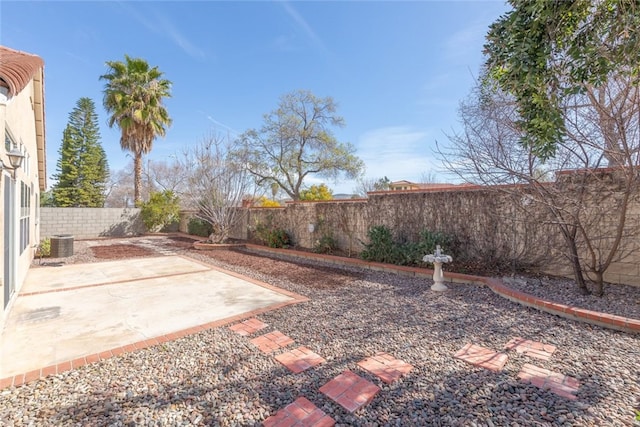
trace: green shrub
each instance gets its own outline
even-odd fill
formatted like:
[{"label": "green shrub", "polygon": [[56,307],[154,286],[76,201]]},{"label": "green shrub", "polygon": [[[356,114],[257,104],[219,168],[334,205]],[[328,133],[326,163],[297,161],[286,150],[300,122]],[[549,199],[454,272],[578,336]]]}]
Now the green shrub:
[{"label": "green shrub", "polygon": [[394,241],[391,231],[387,226],[374,226],[368,230],[368,235],[369,243],[364,244],[364,249],[360,254],[361,258],[368,261],[377,262],[396,264],[401,257],[397,245]]},{"label": "green shrub", "polygon": [[314,251],[318,253],[327,254],[332,254],[338,249],[338,245],[336,239],[330,234],[325,234],[318,240],[317,240],[314,246]]},{"label": "green shrub", "polygon": [[453,256],[457,253],[457,244],[454,236],[438,231],[432,231],[425,228],[420,234],[420,239],[416,242],[407,243],[402,246],[401,250],[406,261],[405,265],[423,265],[422,259],[425,255],[434,253],[437,245],[440,245],[443,253]]},{"label": "green shrub", "polygon": [[153,192],[150,196],[149,201],[140,203],[141,215],[143,221],[148,230],[153,232],[161,230],[163,227],[179,220],[179,199],[172,191],[168,190],[161,192]]},{"label": "green shrub", "polygon": [[399,265],[409,265],[407,266],[417,265],[421,262],[422,258],[425,254],[420,249],[420,244],[413,242],[398,243],[397,249],[398,255],[395,263]]},{"label": "green shrub", "polygon": [[199,218],[190,218],[187,228],[188,234],[193,235],[204,237],[209,237],[213,231],[213,228],[211,224]]},{"label": "green shrub", "polygon": [[434,253],[437,245],[440,245],[443,252],[451,255],[454,250],[456,245],[454,236],[438,231],[433,232],[433,231],[426,229],[421,232],[419,244],[418,245],[418,249],[422,254],[422,256]]},{"label": "green shrub", "polygon": [[290,246],[290,238],[287,232],[283,229],[275,228],[270,231],[267,237],[267,245],[272,248],[286,248]]},{"label": "green shrub", "polygon": [[426,255],[435,252],[436,245],[440,245],[444,253],[454,256],[454,249],[457,245],[456,240],[453,236],[440,232],[434,232],[426,229],[421,232],[419,242],[398,241],[394,239],[391,230],[385,226],[375,226],[370,229],[368,233],[369,243],[365,244],[365,249],[360,253],[360,257],[368,261],[387,263],[399,265],[419,265],[423,264],[422,258]]},{"label": "green shrub", "polygon": [[49,257],[51,254],[51,244],[50,237],[49,239],[48,237],[41,240],[38,246],[38,251],[40,256],[45,257]]},{"label": "green shrub", "polygon": [[273,225],[271,223],[267,224],[260,223],[256,225],[255,234],[258,239],[264,244],[273,248],[288,248],[291,244],[291,239],[287,232],[283,229]]}]

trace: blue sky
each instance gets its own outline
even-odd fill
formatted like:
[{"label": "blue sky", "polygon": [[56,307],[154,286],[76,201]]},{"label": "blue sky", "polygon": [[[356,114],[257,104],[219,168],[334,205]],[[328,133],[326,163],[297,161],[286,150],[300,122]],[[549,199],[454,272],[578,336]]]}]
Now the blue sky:
[{"label": "blue sky", "polygon": [[[166,160],[216,130],[232,136],[262,125],[263,115],[277,107],[280,95],[299,89],[311,90],[316,96],[331,96],[338,104],[338,113],[344,117],[347,126],[334,130],[338,140],[354,144],[358,155],[367,164],[366,177],[419,181],[424,174],[435,174],[441,180],[452,180],[444,175],[433,151],[436,140],[447,143],[445,133],[458,126],[457,109],[460,100],[467,96],[482,62],[482,46],[488,25],[508,10],[503,1],[423,1],[401,2],[360,1],[289,2],[161,1],[41,1],[1,1],[0,6],[0,44],[41,56],[45,62],[45,94],[48,177],[54,174],[63,130],[79,97],[91,97],[96,104],[103,143],[111,169],[124,169],[130,159],[119,147],[119,129],[109,129],[102,103],[103,82],[98,77],[107,71],[105,61],[124,59],[124,54],[143,58],[158,68],[173,82],[172,97],[166,104],[174,123],[165,137],[155,140],[151,160]],[[337,192],[349,192],[357,186],[354,182],[326,183]],[[309,184],[323,181],[310,179]]]}]

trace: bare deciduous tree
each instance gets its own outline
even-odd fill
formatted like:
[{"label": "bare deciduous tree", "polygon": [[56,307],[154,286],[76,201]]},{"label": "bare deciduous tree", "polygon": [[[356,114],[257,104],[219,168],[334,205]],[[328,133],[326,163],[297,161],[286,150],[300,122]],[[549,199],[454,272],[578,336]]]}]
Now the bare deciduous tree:
[{"label": "bare deciduous tree", "polygon": [[384,176],[383,178],[361,178],[357,180],[357,186],[354,190],[355,193],[363,197],[367,197],[367,192],[380,191],[384,191],[389,190],[389,186],[391,182],[388,177]]},{"label": "bare deciduous tree", "polygon": [[566,125],[566,137],[558,143],[555,156],[543,163],[533,150],[521,145],[522,136],[515,104],[511,98],[486,82],[478,86],[468,101],[462,103],[459,111],[464,131],[449,136],[452,146],[438,151],[447,168],[468,182],[494,186],[495,190],[513,197],[514,206],[529,210],[520,217],[526,220],[541,221],[530,212],[537,207],[546,212],[546,222],[560,232],[564,245],[562,252],[572,267],[577,286],[584,295],[590,293],[586,280],[595,283],[593,292],[601,297],[604,291],[604,274],[613,262],[622,260],[637,248],[630,247],[631,237],[638,233],[638,219],[629,215],[630,206],[639,195],[640,101],[637,82],[621,77],[611,77],[606,84],[598,88],[586,87],[584,93],[566,97],[562,102],[562,112]]},{"label": "bare deciduous tree", "polygon": [[153,191],[171,191],[179,195],[185,190],[186,178],[181,164],[175,157],[173,161],[153,161],[148,159],[146,163],[146,168],[143,169],[143,182]]},{"label": "bare deciduous tree", "polygon": [[437,183],[438,182],[436,174],[434,171],[423,171],[425,172],[421,173],[420,179],[420,183],[431,184]]},{"label": "bare deciduous tree", "polygon": [[[139,191],[141,200],[149,200],[149,196],[153,192],[171,191],[178,195],[182,193],[184,185],[185,177],[181,164],[177,160],[172,162],[160,161],[152,161],[150,158],[143,162]],[[110,172],[110,176],[105,189],[105,207],[134,207],[134,166],[132,161],[126,166],[120,170]]]},{"label": "bare deciduous tree", "polygon": [[105,187],[105,207],[112,208],[121,208],[134,207],[134,181],[133,166],[131,163],[130,167],[115,171],[114,170],[110,171],[109,178]]},{"label": "bare deciduous tree", "polygon": [[227,139],[214,134],[206,138],[199,144],[184,153],[181,163],[186,179],[186,186],[182,194],[188,203],[197,209],[196,216],[212,225],[213,231],[209,238],[209,242],[216,243],[225,242],[229,237],[231,231],[246,214],[246,210],[241,208],[243,200],[255,197],[255,188],[253,179],[242,159],[235,156],[230,155],[231,144]]}]

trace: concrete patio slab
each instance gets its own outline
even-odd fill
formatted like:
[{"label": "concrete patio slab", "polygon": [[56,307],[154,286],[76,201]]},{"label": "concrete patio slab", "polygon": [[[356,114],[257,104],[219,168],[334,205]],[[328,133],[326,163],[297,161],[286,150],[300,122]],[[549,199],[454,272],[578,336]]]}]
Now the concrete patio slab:
[{"label": "concrete patio slab", "polygon": [[128,259],[86,264],[76,264],[38,268],[31,268],[20,293],[22,295],[90,286],[101,284],[113,283],[173,275],[179,275],[196,272],[208,271],[211,267],[177,256],[161,257]]},{"label": "concrete patio slab", "polygon": [[236,320],[244,313],[278,307],[303,298],[233,273],[225,272],[179,256],[165,256],[153,258],[32,269],[6,320],[1,334],[0,355],[0,378],[16,375],[142,341],[225,319]]}]

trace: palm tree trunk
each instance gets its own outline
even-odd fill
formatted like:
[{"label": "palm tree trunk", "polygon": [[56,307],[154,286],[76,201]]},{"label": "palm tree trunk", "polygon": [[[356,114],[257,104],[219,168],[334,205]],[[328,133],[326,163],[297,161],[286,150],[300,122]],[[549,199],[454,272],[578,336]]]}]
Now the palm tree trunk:
[{"label": "palm tree trunk", "polygon": [[141,187],[142,160],[142,153],[136,152],[134,159],[134,205],[137,206],[141,200],[141,193],[140,195]]}]

